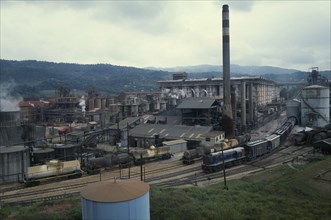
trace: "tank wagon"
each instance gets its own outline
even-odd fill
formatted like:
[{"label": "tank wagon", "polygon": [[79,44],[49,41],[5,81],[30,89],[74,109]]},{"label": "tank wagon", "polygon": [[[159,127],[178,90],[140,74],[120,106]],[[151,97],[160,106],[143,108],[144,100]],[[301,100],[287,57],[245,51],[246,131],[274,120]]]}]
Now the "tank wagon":
[{"label": "tank wagon", "polygon": [[97,157],[99,158],[90,159],[87,163],[86,170],[88,174],[94,174],[99,173],[100,169],[105,168],[111,168],[117,165],[121,166],[122,167],[127,167],[132,165],[134,160],[133,159],[132,155],[131,155],[127,153],[121,153],[106,157]]},{"label": "tank wagon", "polygon": [[170,159],[172,155],[169,146],[165,146],[157,147],[152,146],[151,148],[147,149],[140,150],[132,152],[132,155],[134,159],[134,164],[137,165],[143,164],[145,162],[157,160],[161,160]]},{"label": "tank wagon", "polygon": [[147,149],[140,150],[134,151],[130,153],[121,153],[113,155],[110,157],[102,157],[91,159],[87,162],[86,170],[88,174],[93,174],[98,173],[100,169],[105,168],[110,168],[119,165],[122,167],[126,167],[134,165],[140,165],[144,163],[149,161],[160,160],[170,159],[172,155],[170,151],[170,146],[162,146],[160,147],[154,147]]},{"label": "tank wagon", "polygon": [[80,165],[80,163],[78,160],[68,161],[50,160],[50,161],[43,165],[28,167],[27,172],[25,175],[24,183],[28,186],[32,186],[39,185],[41,181],[42,182],[51,181],[56,179],[69,178],[76,178],[81,177],[82,173]]},{"label": "tank wagon", "polygon": [[[261,139],[256,140],[247,142],[244,146],[244,150],[236,153],[232,151],[235,149],[242,149],[238,148],[224,150],[224,161],[225,165],[230,165],[241,162],[247,160],[252,160],[262,156],[269,153],[273,151],[283,144],[290,133],[295,123],[295,118],[289,118],[286,122],[271,135],[268,136]],[[222,156],[220,156],[223,152],[218,152],[216,153],[212,153],[203,156],[203,160],[202,169],[207,172],[212,172],[220,170],[222,168],[223,160]]]}]

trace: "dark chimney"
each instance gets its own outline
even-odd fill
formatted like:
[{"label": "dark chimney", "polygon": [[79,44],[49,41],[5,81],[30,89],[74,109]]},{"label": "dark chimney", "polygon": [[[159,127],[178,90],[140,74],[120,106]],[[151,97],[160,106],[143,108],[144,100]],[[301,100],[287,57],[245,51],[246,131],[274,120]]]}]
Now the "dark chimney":
[{"label": "dark chimney", "polygon": [[224,102],[222,118],[223,124],[225,128],[225,134],[226,138],[232,138],[233,136],[233,120],[231,102],[231,92],[230,69],[230,46],[229,23],[229,9],[228,5],[223,5],[222,10],[222,21],[223,43],[223,96]]}]

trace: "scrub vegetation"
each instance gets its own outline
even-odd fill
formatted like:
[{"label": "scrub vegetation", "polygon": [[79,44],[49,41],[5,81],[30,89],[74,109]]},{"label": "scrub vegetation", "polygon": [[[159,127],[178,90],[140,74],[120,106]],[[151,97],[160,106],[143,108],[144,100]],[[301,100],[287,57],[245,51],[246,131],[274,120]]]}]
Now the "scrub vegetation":
[{"label": "scrub vegetation", "polygon": [[[242,179],[228,181],[229,190],[225,190],[222,183],[201,187],[173,188],[157,188],[153,187],[151,190],[151,219],[161,220],[164,219],[200,219],[301,219],[330,219],[331,213],[331,185],[330,181],[324,181],[314,179],[315,176],[331,168],[331,155],[322,160],[313,162],[303,165],[292,165],[294,166],[283,165],[261,173],[241,178]],[[79,196],[75,196],[62,201],[47,203],[38,203],[26,206],[4,206],[0,211],[0,219],[81,219],[81,205]],[[330,171],[327,177],[330,180]]]}]

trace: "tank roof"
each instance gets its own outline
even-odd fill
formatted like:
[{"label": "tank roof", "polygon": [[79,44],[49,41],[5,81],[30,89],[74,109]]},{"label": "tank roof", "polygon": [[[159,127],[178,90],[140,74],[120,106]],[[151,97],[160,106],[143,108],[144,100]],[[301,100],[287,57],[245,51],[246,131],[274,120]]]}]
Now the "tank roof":
[{"label": "tank roof", "polygon": [[66,148],[74,148],[80,146],[76,144],[65,144],[63,145],[54,145],[53,148],[61,149]]},{"label": "tank roof", "polygon": [[45,153],[54,152],[54,149],[52,148],[37,148],[33,149],[33,152],[36,153]]},{"label": "tank roof", "polygon": [[302,89],[326,89],[328,88],[320,85],[310,85],[312,86],[308,86]]},{"label": "tank roof", "polygon": [[142,196],[149,191],[149,184],[139,181],[128,180],[122,181],[104,181],[91,184],[86,187],[82,189],[81,194],[82,197],[88,200],[99,202],[122,202],[131,200]]},{"label": "tank roof", "polygon": [[23,151],[27,150],[29,148],[25,148],[25,146],[21,145],[17,145],[19,146],[0,146],[0,154],[5,153],[11,153]]}]

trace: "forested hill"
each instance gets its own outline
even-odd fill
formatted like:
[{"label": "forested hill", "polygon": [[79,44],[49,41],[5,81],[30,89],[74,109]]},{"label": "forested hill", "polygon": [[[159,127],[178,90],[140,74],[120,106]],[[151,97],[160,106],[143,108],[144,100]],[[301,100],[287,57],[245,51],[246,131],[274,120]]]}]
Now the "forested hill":
[{"label": "forested hill", "polygon": [[[22,97],[26,99],[37,99],[48,96],[54,96],[54,90],[61,85],[67,86],[74,90],[76,95],[85,95],[88,88],[93,87],[100,93],[106,95],[118,94],[127,91],[159,91],[157,81],[171,79],[172,77],[172,71],[179,71],[175,69],[171,71],[152,69],[154,70],[131,67],[119,66],[108,64],[97,64],[89,65],[62,63],[57,63],[31,60],[27,61],[22,61],[0,60],[0,71],[1,91],[5,88],[10,88],[11,91],[6,91],[9,95]],[[261,71],[256,71],[265,78],[280,82],[305,82],[309,73],[295,70],[284,69],[277,67],[260,68],[254,67]],[[188,71],[188,78],[204,78],[221,77],[220,71],[213,71],[208,65],[204,65],[197,71],[191,73],[192,67],[181,67],[180,71]],[[251,67],[235,65],[231,72],[231,76],[253,76]],[[331,75],[330,71],[321,71],[320,74],[331,80]],[[3,87],[3,83],[8,84]],[[275,73],[276,69],[279,72]]]},{"label": "forested hill", "polygon": [[43,91],[53,91],[60,85],[65,85],[79,92],[84,92],[90,87],[95,87],[100,93],[109,94],[117,94],[124,91],[159,91],[157,80],[171,79],[171,73],[166,71],[150,70],[132,67],[118,66],[107,64],[98,64],[88,65],[61,63],[57,63],[31,60],[25,61],[0,60],[1,68],[0,76],[1,78],[1,83],[8,82],[15,84],[14,91],[15,95],[21,95],[25,98],[38,98],[38,95],[41,95]]}]

